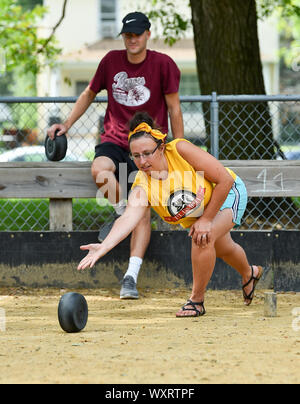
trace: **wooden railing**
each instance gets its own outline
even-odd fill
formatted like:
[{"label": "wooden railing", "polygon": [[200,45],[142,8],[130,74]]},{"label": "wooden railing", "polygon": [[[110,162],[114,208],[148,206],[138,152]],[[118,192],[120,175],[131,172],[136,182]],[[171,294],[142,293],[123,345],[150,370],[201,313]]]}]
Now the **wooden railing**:
[{"label": "wooden railing", "polygon": [[[61,231],[72,231],[72,198],[96,198],[97,188],[91,176],[91,162],[45,163],[31,163],[17,162],[15,163],[0,163],[0,198],[6,199],[13,198],[50,198],[50,230]],[[300,161],[254,160],[221,161],[226,166],[232,168],[245,182],[250,197],[300,197]]]}]

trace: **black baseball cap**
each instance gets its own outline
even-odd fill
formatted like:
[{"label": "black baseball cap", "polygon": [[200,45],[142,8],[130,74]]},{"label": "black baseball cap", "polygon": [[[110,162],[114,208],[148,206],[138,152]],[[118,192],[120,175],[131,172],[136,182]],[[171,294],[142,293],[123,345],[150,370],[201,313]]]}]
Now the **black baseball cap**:
[{"label": "black baseball cap", "polygon": [[120,34],[127,33],[133,33],[139,35],[150,29],[151,25],[150,21],[146,15],[140,12],[132,12],[125,16],[122,21],[123,23],[123,27],[120,33]]}]

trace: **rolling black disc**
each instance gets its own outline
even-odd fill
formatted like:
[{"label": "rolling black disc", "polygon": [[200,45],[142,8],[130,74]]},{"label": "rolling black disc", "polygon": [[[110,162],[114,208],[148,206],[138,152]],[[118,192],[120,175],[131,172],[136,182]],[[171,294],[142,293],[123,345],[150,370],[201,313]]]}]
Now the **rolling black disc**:
[{"label": "rolling black disc", "polygon": [[82,295],[78,293],[71,292],[63,295],[60,300],[58,308],[58,315],[59,323],[61,327],[65,332],[70,333],[76,333],[82,331],[85,327],[87,323],[88,317],[88,306],[86,300]]}]

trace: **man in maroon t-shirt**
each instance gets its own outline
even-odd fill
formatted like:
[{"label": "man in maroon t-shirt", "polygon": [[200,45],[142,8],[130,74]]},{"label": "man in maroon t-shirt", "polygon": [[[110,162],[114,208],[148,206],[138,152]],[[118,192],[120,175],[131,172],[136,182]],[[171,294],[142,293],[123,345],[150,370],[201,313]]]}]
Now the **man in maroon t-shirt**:
[{"label": "man in maroon t-shirt", "polygon": [[[67,132],[70,128],[85,112],[101,90],[106,89],[108,94],[108,103],[104,121],[104,131],[101,135],[101,143],[95,148],[95,157],[92,167],[92,175],[97,185],[106,198],[110,201],[116,212],[114,219],[124,213],[126,206],[127,193],[134,180],[133,176],[137,168],[129,156],[128,142],[129,122],[133,115],[138,111],[147,111],[164,133],[168,133],[168,114],[170,119],[173,138],[183,138],[183,121],[178,92],[180,79],[180,72],[174,61],[167,55],[147,49],[147,42],[150,37],[150,22],[144,14],[139,12],[135,12],[127,15],[123,20],[123,27],[121,32],[126,50],[111,51],[102,59],[94,76],[89,85],[79,97],[70,115],[64,124],[55,124],[48,131],[49,136],[53,138],[55,130],[60,129],[58,136]],[[129,266],[123,280],[120,294],[120,298],[138,298],[138,293],[136,288],[137,278],[145,252],[149,243],[151,231],[150,216],[146,216],[132,234]],[[113,225],[113,221],[102,226],[98,237],[100,242],[104,240]]]}]

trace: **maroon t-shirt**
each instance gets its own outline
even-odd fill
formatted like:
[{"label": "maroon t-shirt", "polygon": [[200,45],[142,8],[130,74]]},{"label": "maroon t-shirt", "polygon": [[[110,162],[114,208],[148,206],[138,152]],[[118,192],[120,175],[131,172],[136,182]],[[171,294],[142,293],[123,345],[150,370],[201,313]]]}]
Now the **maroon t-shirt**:
[{"label": "maroon t-shirt", "polygon": [[164,95],[179,92],[180,72],[174,61],[167,55],[151,50],[147,50],[147,55],[145,60],[141,63],[137,64],[133,64],[128,61],[126,50],[110,51],[101,61],[95,75],[90,83],[90,89],[96,93],[106,89],[108,93],[108,104],[104,120],[104,132],[101,136],[101,143],[106,142],[112,142],[128,150],[128,142],[129,122],[133,116],[138,111],[146,111],[156,122],[160,127],[164,133],[168,133],[168,113]]}]

